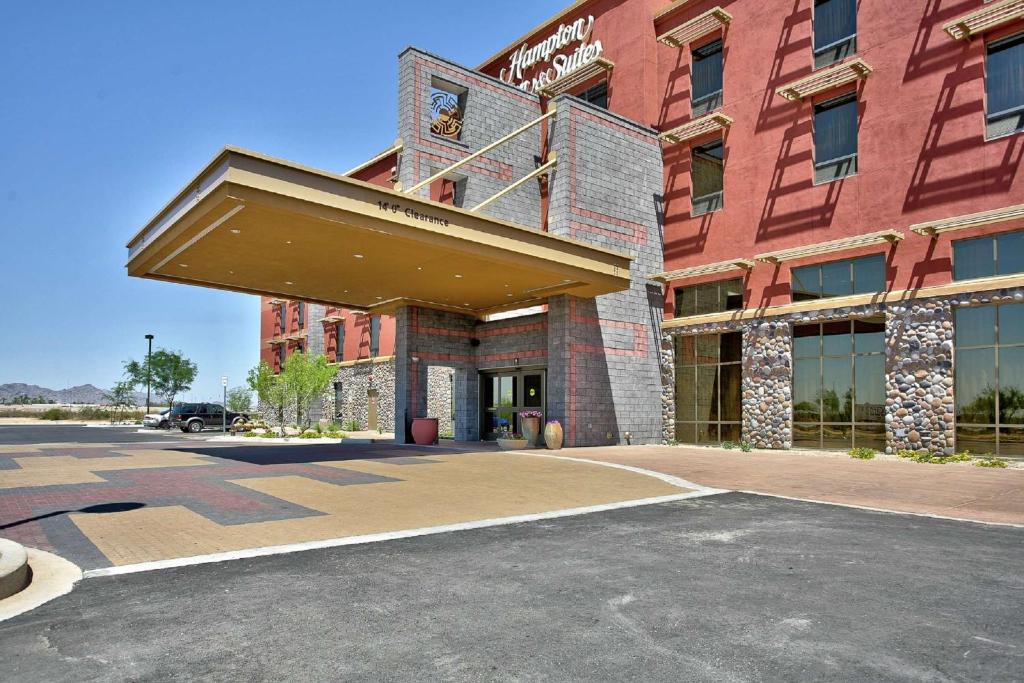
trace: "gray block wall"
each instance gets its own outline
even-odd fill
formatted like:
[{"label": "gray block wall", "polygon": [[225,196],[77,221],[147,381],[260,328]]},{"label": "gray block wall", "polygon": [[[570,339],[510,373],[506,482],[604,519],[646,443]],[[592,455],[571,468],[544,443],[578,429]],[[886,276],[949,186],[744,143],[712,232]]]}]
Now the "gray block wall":
[{"label": "gray block wall", "polygon": [[662,402],[663,380],[660,364],[660,328],[663,300],[661,288],[646,277],[663,269],[662,216],[663,167],[660,144],[653,130],[567,95],[554,99],[558,112],[550,129],[549,148],[557,154],[558,166],[550,181],[549,232],[576,240],[626,252],[633,257],[630,289],[588,300],[566,296],[549,301],[549,410],[563,420],[568,445],[595,445],[624,442],[629,431],[632,443],[657,443],[663,440]]},{"label": "gray block wall", "polygon": [[[409,188],[469,154],[481,149],[536,118],[542,114],[538,97],[521,91],[498,80],[410,46],[399,56],[399,135],[405,143],[398,172],[402,187]],[[542,143],[541,127],[537,126],[456,171],[453,178],[465,178],[463,206],[470,209],[534,170],[539,163]],[[466,90],[462,137],[456,141],[431,133],[431,92],[432,78]],[[540,228],[540,187],[538,181],[525,184],[484,209],[484,213],[529,227]],[[429,198],[429,187],[424,187],[418,194]]]}]

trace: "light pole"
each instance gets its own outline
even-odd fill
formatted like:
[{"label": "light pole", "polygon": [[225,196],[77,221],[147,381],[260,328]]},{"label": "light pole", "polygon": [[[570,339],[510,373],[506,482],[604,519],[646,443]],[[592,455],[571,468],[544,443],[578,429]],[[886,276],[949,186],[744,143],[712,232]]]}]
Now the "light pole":
[{"label": "light pole", "polygon": [[226,395],[228,380],[228,376],[222,376],[221,379],[223,393],[222,414],[222,432],[226,434],[226,416],[227,404]]},{"label": "light pole", "polygon": [[148,341],[147,362],[147,389],[146,412],[148,415],[150,411],[150,398],[151,370],[151,365],[152,343],[154,336],[153,334],[146,334],[145,337]]}]

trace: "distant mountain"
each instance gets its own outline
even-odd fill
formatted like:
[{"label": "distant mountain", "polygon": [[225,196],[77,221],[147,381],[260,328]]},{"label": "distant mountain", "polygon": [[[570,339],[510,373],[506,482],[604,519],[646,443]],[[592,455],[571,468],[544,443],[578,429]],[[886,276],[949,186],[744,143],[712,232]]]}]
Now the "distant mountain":
[{"label": "distant mountain", "polygon": [[[86,404],[100,404],[105,402],[103,398],[105,391],[91,384],[86,384],[65,389],[55,390],[35,385],[20,383],[0,384],[0,399],[8,403],[18,396],[41,397],[57,403]],[[145,394],[140,392],[136,394],[137,401],[145,402]]]}]

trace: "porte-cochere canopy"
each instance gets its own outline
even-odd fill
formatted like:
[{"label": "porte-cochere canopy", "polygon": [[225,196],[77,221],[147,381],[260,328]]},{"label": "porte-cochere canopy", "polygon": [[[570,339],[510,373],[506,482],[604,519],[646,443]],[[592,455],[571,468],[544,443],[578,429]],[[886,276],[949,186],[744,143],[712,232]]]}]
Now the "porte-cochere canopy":
[{"label": "porte-cochere canopy", "polygon": [[479,315],[540,303],[557,294],[591,297],[629,288],[631,258],[625,254],[592,246],[469,211],[236,148],[225,148],[129,242],[128,274],[133,276],[386,313],[401,305],[418,305]]}]

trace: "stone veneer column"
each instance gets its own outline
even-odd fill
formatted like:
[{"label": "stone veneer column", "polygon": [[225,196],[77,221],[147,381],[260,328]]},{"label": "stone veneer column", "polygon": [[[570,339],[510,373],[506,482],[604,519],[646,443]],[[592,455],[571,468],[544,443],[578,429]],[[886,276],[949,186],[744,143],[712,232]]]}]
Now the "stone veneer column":
[{"label": "stone veneer column", "polygon": [[792,331],[790,323],[773,321],[748,324],[743,329],[742,438],[757,448],[789,449],[792,444]]},{"label": "stone veneer column", "polygon": [[674,337],[670,334],[662,334],[660,348],[661,392],[662,422],[662,443],[670,443],[675,441],[675,372]]},{"label": "stone veneer column", "polygon": [[953,321],[952,308],[947,300],[926,300],[890,306],[886,312],[886,409],[887,453],[921,449],[944,454],[953,454],[955,435],[954,426]]}]

